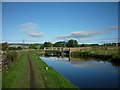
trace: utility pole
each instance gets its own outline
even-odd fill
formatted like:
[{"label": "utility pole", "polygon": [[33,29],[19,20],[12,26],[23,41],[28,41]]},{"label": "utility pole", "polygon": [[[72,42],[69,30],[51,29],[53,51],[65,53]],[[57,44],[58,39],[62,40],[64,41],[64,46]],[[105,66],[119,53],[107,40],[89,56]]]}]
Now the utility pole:
[{"label": "utility pole", "polygon": [[116,47],[118,47],[118,43],[116,41]]},{"label": "utility pole", "polygon": [[23,50],[24,48],[24,44],[25,40],[23,38]]}]

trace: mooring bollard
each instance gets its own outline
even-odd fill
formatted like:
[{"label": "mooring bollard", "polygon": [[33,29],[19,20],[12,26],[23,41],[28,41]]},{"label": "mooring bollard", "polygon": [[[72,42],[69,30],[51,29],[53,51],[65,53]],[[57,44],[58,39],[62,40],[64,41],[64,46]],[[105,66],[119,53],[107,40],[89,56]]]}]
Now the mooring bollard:
[{"label": "mooring bollard", "polygon": [[45,70],[48,70],[48,67],[46,67]]}]

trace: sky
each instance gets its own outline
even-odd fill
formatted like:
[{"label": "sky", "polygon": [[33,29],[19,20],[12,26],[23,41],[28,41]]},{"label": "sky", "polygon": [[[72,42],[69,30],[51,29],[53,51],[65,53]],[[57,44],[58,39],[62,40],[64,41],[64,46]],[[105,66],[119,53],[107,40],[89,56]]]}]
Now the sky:
[{"label": "sky", "polygon": [[2,0],[2,2],[119,2],[119,0]]},{"label": "sky", "polygon": [[54,43],[58,41],[69,41],[67,40],[73,39],[77,40],[80,44],[85,43],[83,44],[96,43],[102,44],[103,43],[117,42],[118,36],[118,3],[116,2],[3,2],[2,5],[2,39],[5,43],[5,41],[10,42],[22,42],[23,38],[25,41],[25,43],[41,43],[49,41],[53,43]]}]

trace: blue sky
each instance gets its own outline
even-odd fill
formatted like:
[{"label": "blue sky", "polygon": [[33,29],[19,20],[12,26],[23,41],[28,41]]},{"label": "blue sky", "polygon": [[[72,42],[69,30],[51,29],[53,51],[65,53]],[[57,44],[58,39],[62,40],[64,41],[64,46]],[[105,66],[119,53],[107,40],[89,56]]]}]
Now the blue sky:
[{"label": "blue sky", "polygon": [[70,39],[74,39],[78,40],[79,43],[100,43],[111,42],[115,42],[117,41],[118,33],[118,3],[116,2],[95,2],[84,2],[73,2],[61,2],[57,3],[53,2],[44,2],[46,3],[40,2],[18,2],[3,2],[2,5],[2,11],[3,23],[2,21],[3,27],[3,33],[2,31],[3,39],[4,41],[13,42],[21,42],[24,38],[26,41],[26,43],[37,43],[35,42],[42,43],[48,41],[52,42],[61,41],[65,40],[66,41]]}]

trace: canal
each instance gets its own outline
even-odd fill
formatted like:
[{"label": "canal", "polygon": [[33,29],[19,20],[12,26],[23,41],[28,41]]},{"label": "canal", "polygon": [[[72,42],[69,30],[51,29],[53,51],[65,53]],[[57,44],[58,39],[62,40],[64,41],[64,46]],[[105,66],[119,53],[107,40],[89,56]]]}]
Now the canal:
[{"label": "canal", "polygon": [[80,88],[118,88],[118,76],[119,72],[118,71],[119,67],[110,62],[100,60],[92,59],[75,58],[69,57],[71,58],[65,57],[50,57],[40,56],[40,58],[50,66],[52,67],[66,78],[72,83]]}]

